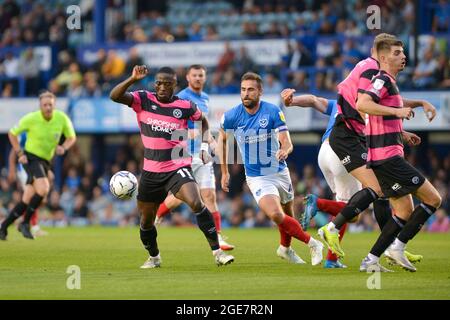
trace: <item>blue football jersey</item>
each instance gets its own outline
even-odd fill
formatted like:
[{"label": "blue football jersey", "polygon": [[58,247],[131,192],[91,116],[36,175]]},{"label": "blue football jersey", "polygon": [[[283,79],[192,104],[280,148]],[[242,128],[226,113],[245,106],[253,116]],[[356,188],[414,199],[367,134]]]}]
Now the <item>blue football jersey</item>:
[{"label": "blue football jersey", "polygon": [[256,113],[252,115],[247,112],[242,104],[235,107],[224,114],[221,121],[221,127],[224,131],[233,133],[235,137],[244,162],[246,175],[250,177],[270,175],[281,171],[287,167],[285,160],[279,161],[275,157],[280,145],[278,140],[277,133],[288,130],[283,112],[277,106],[261,100],[259,109]]},{"label": "blue football jersey", "polygon": [[[188,87],[180,91],[177,96],[182,99],[191,101],[195,103],[200,109],[202,113],[207,114],[209,110],[209,95],[202,91],[200,95],[193,91]],[[190,154],[194,156],[198,156],[200,152],[200,148],[202,139],[200,135],[194,139],[189,141],[188,144],[189,148],[188,149]],[[199,128],[199,124],[189,120],[188,123],[188,128],[190,129]]]},{"label": "blue football jersey", "polygon": [[328,100],[328,104],[327,109],[324,114],[328,115],[330,116],[326,130],[323,136],[322,137],[322,143],[328,138],[334,125],[337,114],[337,101],[335,100]]}]

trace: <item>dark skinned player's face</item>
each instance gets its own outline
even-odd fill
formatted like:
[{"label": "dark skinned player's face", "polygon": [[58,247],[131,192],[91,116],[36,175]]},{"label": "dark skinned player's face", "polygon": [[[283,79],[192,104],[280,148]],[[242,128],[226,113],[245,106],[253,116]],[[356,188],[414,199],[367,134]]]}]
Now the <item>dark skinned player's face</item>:
[{"label": "dark skinned player's face", "polygon": [[157,98],[162,102],[167,102],[171,100],[177,83],[176,77],[177,76],[164,73],[160,73],[156,75],[155,82],[155,89]]}]

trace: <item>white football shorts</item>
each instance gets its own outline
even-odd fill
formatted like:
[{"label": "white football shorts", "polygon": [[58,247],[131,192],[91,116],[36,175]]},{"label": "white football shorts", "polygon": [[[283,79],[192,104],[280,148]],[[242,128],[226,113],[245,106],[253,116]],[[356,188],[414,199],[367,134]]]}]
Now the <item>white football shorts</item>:
[{"label": "white football shorts", "polygon": [[281,204],[286,204],[294,199],[294,192],[290,175],[288,168],[285,169],[277,173],[269,175],[264,176],[250,177],[246,177],[247,184],[255,199],[258,204],[260,200],[263,196],[270,195],[275,195],[279,197]]},{"label": "white football shorts", "polygon": [[213,162],[210,162],[203,165],[203,161],[199,158],[193,156],[192,165],[192,169],[194,177],[198,184],[200,189],[216,189],[216,184],[213,165]]},{"label": "white football shorts", "polygon": [[332,192],[336,194],[336,200],[346,202],[357,192],[361,189],[361,183],[349,173],[347,171],[342,163],[329,144],[328,140],[325,140],[321,146],[318,157],[318,164]]}]

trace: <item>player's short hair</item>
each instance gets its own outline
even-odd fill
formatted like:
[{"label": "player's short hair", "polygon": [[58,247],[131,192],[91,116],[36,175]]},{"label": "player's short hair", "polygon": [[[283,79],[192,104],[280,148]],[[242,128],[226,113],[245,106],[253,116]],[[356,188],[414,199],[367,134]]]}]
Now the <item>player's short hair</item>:
[{"label": "player's short hair", "polygon": [[382,52],[380,51],[390,50],[392,46],[399,46],[403,47],[403,42],[401,41],[396,38],[392,39],[387,39],[381,40],[376,44],[376,48],[377,53]]},{"label": "player's short hair", "polygon": [[205,71],[206,74],[207,70],[205,66],[200,64],[192,64],[194,65],[190,65],[187,70],[187,74],[188,73],[193,69],[196,70],[200,70],[200,69]]},{"label": "player's short hair", "polygon": [[166,67],[162,67],[155,73],[158,74],[162,74],[160,73],[168,74],[175,77],[176,73],[172,68],[165,66]]},{"label": "player's short hair", "polygon": [[377,45],[380,41],[387,40],[391,39],[392,40],[396,39],[396,36],[391,34],[385,33],[381,33],[374,37],[373,47],[376,48]]},{"label": "player's short hair", "polygon": [[262,89],[262,86],[263,82],[261,77],[259,74],[252,72],[246,72],[241,78],[241,82],[247,80],[254,80],[257,82],[259,90],[260,89]]},{"label": "player's short hair", "polygon": [[47,90],[44,91],[39,94],[39,100],[42,100],[44,98],[51,98],[55,100],[56,100],[56,95],[51,92]]}]

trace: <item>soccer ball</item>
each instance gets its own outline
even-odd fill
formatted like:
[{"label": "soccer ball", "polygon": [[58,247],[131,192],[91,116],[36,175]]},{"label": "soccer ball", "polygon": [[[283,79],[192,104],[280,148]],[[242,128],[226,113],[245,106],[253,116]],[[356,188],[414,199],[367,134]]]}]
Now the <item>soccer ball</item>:
[{"label": "soccer ball", "polygon": [[113,175],[110,181],[110,190],[113,195],[117,198],[121,200],[127,200],[131,199],[134,195],[136,191],[138,184],[137,179],[131,172],[127,171],[119,171]]}]

